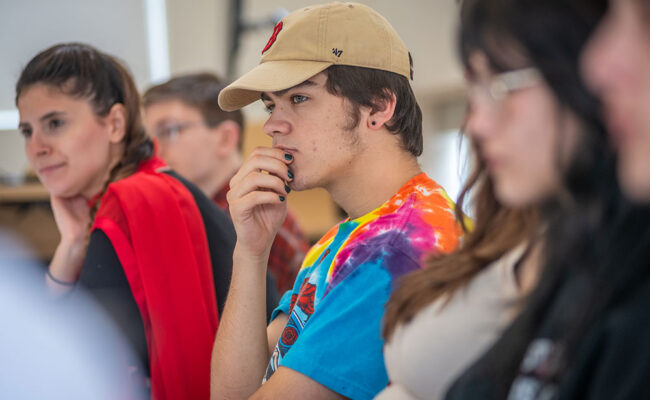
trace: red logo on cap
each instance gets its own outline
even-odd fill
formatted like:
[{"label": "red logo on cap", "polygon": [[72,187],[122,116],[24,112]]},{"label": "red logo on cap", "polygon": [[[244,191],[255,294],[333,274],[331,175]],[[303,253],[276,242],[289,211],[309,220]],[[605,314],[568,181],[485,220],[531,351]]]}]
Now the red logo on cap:
[{"label": "red logo on cap", "polygon": [[263,55],[273,44],[276,40],[277,36],[281,30],[283,26],[282,20],[275,25],[273,32],[262,52]]}]

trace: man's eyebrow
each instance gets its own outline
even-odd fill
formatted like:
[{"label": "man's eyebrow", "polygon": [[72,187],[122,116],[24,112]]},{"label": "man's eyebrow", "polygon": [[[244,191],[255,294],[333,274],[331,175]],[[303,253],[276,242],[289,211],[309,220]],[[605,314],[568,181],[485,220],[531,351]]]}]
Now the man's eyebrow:
[{"label": "man's eyebrow", "polygon": [[[316,83],[310,80],[307,80],[299,84],[283,90],[275,91],[277,92],[272,92],[274,96],[280,97],[287,93],[287,92],[297,88],[314,86],[318,85]],[[261,95],[261,100],[264,101],[271,101],[270,97],[265,93],[267,92],[262,92]]]},{"label": "man's eyebrow", "polygon": [[172,120],[165,116],[160,120],[155,122],[157,123],[154,125],[158,128],[163,127],[167,125],[169,125]]}]

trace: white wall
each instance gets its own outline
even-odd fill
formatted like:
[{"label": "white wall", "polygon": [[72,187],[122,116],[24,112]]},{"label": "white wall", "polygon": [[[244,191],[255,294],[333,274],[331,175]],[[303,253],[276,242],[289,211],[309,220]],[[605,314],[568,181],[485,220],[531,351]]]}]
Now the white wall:
[{"label": "white wall", "polygon": [[[20,1],[0,0],[0,110],[14,109],[14,86],[22,68],[35,54],[56,43],[71,41],[79,41],[88,43],[118,57],[127,63],[140,87],[149,80],[143,4],[141,0],[26,0]],[[22,139],[15,130],[1,130],[0,135],[0,174],[7,175],[22,174],[28,167],[22,148]]]},{"label": "white wall", "polygon": [[166,0],[167,5],[171,70],[172,74],[209,70],[224,76],[226,68],[226,55],[228,43],[227,36],[227,24],[229,1],[225,0]]},{"label": "white wall", "polygon": [[136,0],[26,0],[20,1],[0,0],[0,58],[0,110],[13,107],[14,85],[23,66],[38,52],[56,43],[70,41],[81,41],[95,46],[126,61],[138,82],[144,82],[148,77],[147,51],[142,0]]}]

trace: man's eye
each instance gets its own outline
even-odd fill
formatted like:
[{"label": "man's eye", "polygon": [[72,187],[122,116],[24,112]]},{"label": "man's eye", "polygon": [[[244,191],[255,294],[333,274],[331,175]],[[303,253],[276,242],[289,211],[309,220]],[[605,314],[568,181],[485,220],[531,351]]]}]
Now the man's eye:
[{"label": "man's eye", "polygon": [[290,97],[292,98],[291,99],[294,104],[298,104],[303,102],[307,100],[308,99],[306,96],[302,95],[294,95]]},{"label": "man's eye", "polygon": [[164,139],[168,139],[177,135],[180,131],[179,126],[175,125],[169,125],[161,127],[157,130],[156,135],[159,138]]}]

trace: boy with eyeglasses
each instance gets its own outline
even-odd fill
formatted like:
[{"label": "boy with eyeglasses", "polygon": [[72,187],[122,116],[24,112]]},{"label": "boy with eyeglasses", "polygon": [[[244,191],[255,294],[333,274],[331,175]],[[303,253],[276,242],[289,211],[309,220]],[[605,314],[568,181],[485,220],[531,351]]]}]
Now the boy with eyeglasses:
[{"label": "boy with eyeglasses", "polygon": [[[146,91],[143,97],[145,112],[145,125],[149,133],[157,139],[159,154],[171,168],[195,184],[224,211],[228,213],[228,203],[225,196],[229,190],[229,181],[242,164],[241,150],[244,119],[241,111],[223,111],[218,104],[218,95],[226,85],[215,75],[208,73],[197,73],[178,76],[164,83],[152,87]],[[280,294],[292,287],[301,262],[309,246],[296,219],[289,213],[273,243],[267,267]]]}]

